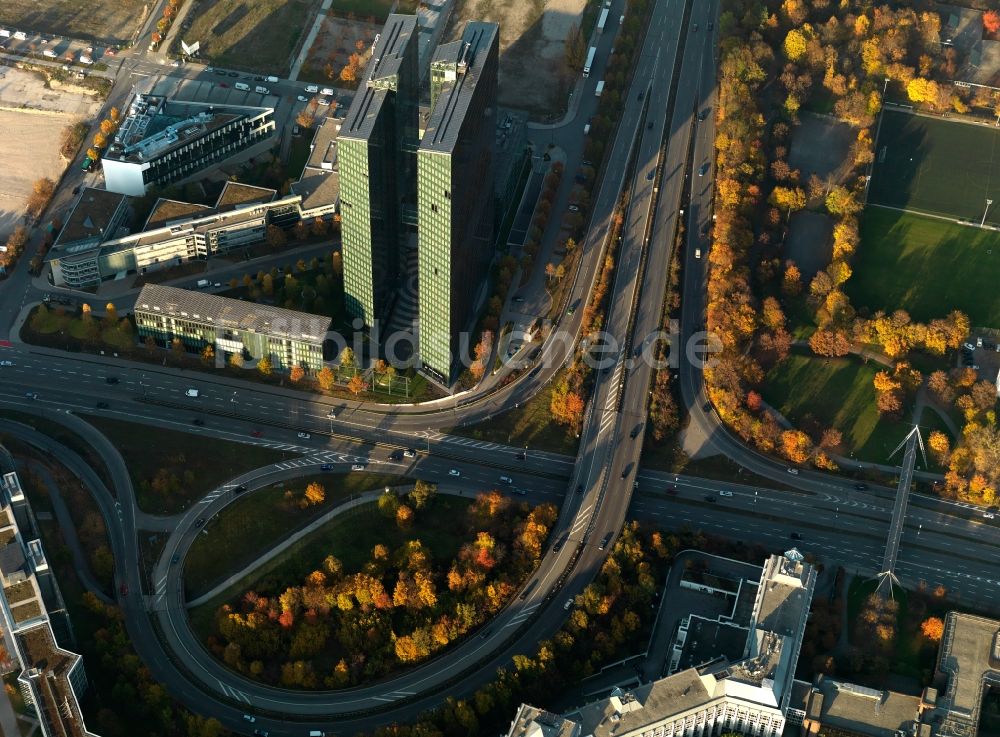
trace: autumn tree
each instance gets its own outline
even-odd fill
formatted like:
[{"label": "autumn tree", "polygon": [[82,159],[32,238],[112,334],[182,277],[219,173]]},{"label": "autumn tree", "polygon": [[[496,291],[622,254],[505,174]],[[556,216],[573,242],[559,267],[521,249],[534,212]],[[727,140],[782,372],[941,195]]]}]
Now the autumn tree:
[{"label": "autumn tree", "polygon": [[921,632],[924,637],[933,642],[939,642],[944,632],[944,623],[939,617],[929,617],[921,623]]},{"label": "autumn tree", "polygon": [[353,394],[357,395],[367,390],[369,385],[364,379],[361,374],[355,374],[348,382],[347,387]]},{"label": "autumn tree", "polygon": [[936,430],[931,432],[928,438],[928,445],[937,460],[941,463],[946,462],[950,451],[950,443],[947,435],[940,431]]},{"label": "autumn tree", "polygon": [[402,530],[409,529],[412,525],[414,518],[414,513],[412,508],[405,504],[401,504],[397,507],[395,518],[397,526]]},{"label": "autumn tree", "polygon": [[805,433],[798,430],[787,430],[781,433],[781,449],[784,456],[791,462],[795,464],[800,464],[807,461],[811,452],[812,444],[809,438]]},{"label": "autumn tree", "polygon": [[266,241],[269,246],[273,248],[278,248],[286,244],[287,238],[283,230],[275,224],[269,224],[266,229]]},{"label": "autumn tree", "polygon": [[270,376],[273,370],[272,362],[269,356],[264,355],[257,363],[257,369],[260,374],[264,376]]},{"label": "autumn tree", "polygon": [[306,488],[304,496],[307,505],[315,505],[322,504],[325,500],[325,489],[321,483],[313,481],[309,483]]},{"label": "autumn tree", "polygon": [[1000,12],[994,9],[989,9],[983,13],[982,18],[983,27],[988,34],[996,34],[1000,29]]},{"label": "autumn tree", "polygon": [[316,379],[321,389],[328,391],[334,386],[336,378],[335,374],[331,368],[325,365],[317,374]]},{"label": "autumn tree", "polygon": [[421,480],[417,480],[408,497],[414,508],[418,510],[425,508],[433,499],[436,495],[437,491],[437,485],[432,483]]}]

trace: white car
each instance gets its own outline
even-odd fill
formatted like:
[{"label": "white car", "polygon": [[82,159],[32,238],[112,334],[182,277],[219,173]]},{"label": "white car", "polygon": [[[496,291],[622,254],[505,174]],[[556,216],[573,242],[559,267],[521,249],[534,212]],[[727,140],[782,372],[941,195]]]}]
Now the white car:
[{"label": "white car", "polygon": [[309,98],[306,96],[302,95],[298,95],[296,99],[300,102],[308,102]]},{"label": "white car", "polygon": [[176,60],[171,63],[172,68],[173,67],[180,67],[181,65],[180,61]]},{"label": "white car", "polygon": [[574,603],[574,599],[570,598],[572,599],[567,600],[565,604],[564,605],[564,610],[568,610],[572,607]]},{"label": "white car", "polygon": [[459,477],[461,476],[461,472],[457,469],[450,469],[449,471],[449,475],[453,477]]},{"label": "white car", "polygon": [[14,366],[13,362],[8,360],[3,360],[5,361],[0,361],[0,366]]},{"label": "white car", "polygon": [[299,432],[298,434],[298,438],[303,439],[307,439],[311,438],[311,437],[310,433],[306,432]]},{"label": "white car", "polygon": [[796,468],[789,468],[788,467],[787,472],[794,475],[798,475],[800,471]]},{"label": "white car", "polygon": [[192,388],[190,388],[185,391],[185,395],[188,397],[192,397],[196,398],[199,397],[199,390]]},{"label": "white car", "polygon": [[733,496],[733,492],[726,490],[720,490],[718,495],[725,497],[731,497]]},{"label": "white car", "polygon": [[405,449],[403,455],[407,458],[415,458],[416,454],[415,450],[411,449]]},{"label": "white car", "polygon": [[364,471],[365,469],[365,464],[356,463],[351,465],[351,470],[354,471]]},{"label": "white car", "polygon": [[322,106],[328,106],[332,103],[331,102],[330,98],[322,97],[318,99],[318,104]]},{"label": "white car", "polygon": [[204,71],[207,72],[214,72],[214,67],[210,66],[207,66]]}]

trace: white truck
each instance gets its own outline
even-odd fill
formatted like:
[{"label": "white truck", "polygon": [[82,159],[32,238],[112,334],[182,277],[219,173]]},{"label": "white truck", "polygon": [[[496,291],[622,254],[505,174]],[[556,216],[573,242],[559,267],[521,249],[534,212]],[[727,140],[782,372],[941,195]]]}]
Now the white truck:
[{"label": "white truck", "polygon": [[583,77],[588,78],[590,74],[591,68],[594,62],[597,50],[597,46],[593,46],[589,48],[588,54],[583,70]]},{"label": "white truck", "polygon": [[607,8],[602,9],[597,25],[597,33],[601,33],[604,31],[609,14],[610,10],[606,7]]},{"label": "white truck", "polygon": [[603,91],[605,83],[603,79],[597,83],[595,90],[595,96],[600,97]]}]

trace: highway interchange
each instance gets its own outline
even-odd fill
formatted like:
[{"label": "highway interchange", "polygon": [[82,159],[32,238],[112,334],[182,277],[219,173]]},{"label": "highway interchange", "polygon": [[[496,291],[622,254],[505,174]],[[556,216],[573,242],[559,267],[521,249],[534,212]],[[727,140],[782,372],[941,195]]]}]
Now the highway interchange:
[{"label": "highway interchange", "polygon": [[[218,513],[232,499],[231,486],[244,482],[251,490],[295,469],[267,467],[240,476],[179,517],[153,577],[158,587],[147,596],[120,597],[131,637],[141,657],[172,694],[195,711],[220,718],[227,727],[245,731],[244,712],[258,714],[256,725],[280,736],[328,727],[333,717],[341,733],[407,719],[440,702],[442,689],[458,696],[473,690],[518,652],[527,652],[561,625],[565,615],[562,604],[592,580],[606,556],[597,543],[631,516],[673,529],[683,525],[774,549],[796,545],[827,563],[874,575],[882,559],[893,494],[889,488],[854,489],[854,480],[808,471],[790,477],[784,466],[749,449],[723,429],[706,400],[698,367],[682,359],[679,373],[684,409],[715,449],[779,488],[695,478],[639,468],[652,367],[631,357],[660,326],[664,293],[681,204],[686,202],[682,344],[703,328],[705,259],[695,258],[695,249],[708,249],[702,229],[711,222],[712,176],[695,174],[701,164],[713,162],[714,114],[699,123],[698,112],[714,109],[715,41],[708,29],[718,10],[715,2],[656,1],[592,208],[592,218],[570,302],[587,300],[610,234],[611,216],[623,190],[630,194],[605,326],[617,343],[607,370],[598,370],[576,457],[463,439],[447,433],[452,426],[480,421],[528,400],[546,384],[571,355],[573,345],[554,340],[543,345],[541,368],[488,395],[413,406],[374,406],[346,400],[319,399],[295,391],[98,356],[77,356],[15,343],[0,356],[14,365],[1,368],[0,406],[55,417],[94,442],[115,483],[113,497],[87,465],[62,448],[58,455],[95,491],[111,532],[117,579],[135,593],[144,590],[137,552],[137,507],[122,456],[77,415],[92,413],[227,439],[286,448],[304,454],[306,471],[324,463],[352,464],[363,458],[369,468],[445,482],[456,468],[470,488],[484,488],[509,474],[531,501],[562,502],[554,540],[566,534],[572,543],[546,555],[524,600],[517,599],[490,624],[487,637],[473,637],[389,683],[330,693],[306,693],[266,687],[229,671],[206,652],[188,628],[180,570],[169,561],[184,552],[197,532],[196,518]],[[905,524],[897,572],[905,584],[941,583],[967,603],[989,604],[1000,577],[1000,532],[969,507],[914,495]],[[24,293],[0,295],[0,316],[9,325],[24,302]],[[53,452],[56,442],[14,426],[10,432]],[[582,309],[558,326],[567,334],[579,335]],[[414,460],[390,460],[390,448],[417,448]],[[592,95],[596,72],[581,94]],[[191,387],[200,389],[196,400],[183,395]]]}]

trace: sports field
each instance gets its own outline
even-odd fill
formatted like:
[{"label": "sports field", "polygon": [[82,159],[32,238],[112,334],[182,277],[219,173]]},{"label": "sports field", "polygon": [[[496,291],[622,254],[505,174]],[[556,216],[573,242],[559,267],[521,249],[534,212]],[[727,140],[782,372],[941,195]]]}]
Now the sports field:
[{"label": "sports field", "polygon": [[973,326],[1000,326],[1000,232],[899,211],[868,207],[861,218],[861,243],[852,263],[854,274],[844,287],[854,306],[890,312],[896,309],[906,309],[915,320],[924,321],[945,316],[952,310],[959,309],[969,316]]},{"label": "sports field", "polygon": [[1000,226],[1000,128],[947,121],[887,109],[883,114],[876,147],[876,158],[868,195],[869,203],[941,215],[951,218],[981,222],[988,197],[994,201],[987,215],[987,222]]}]

